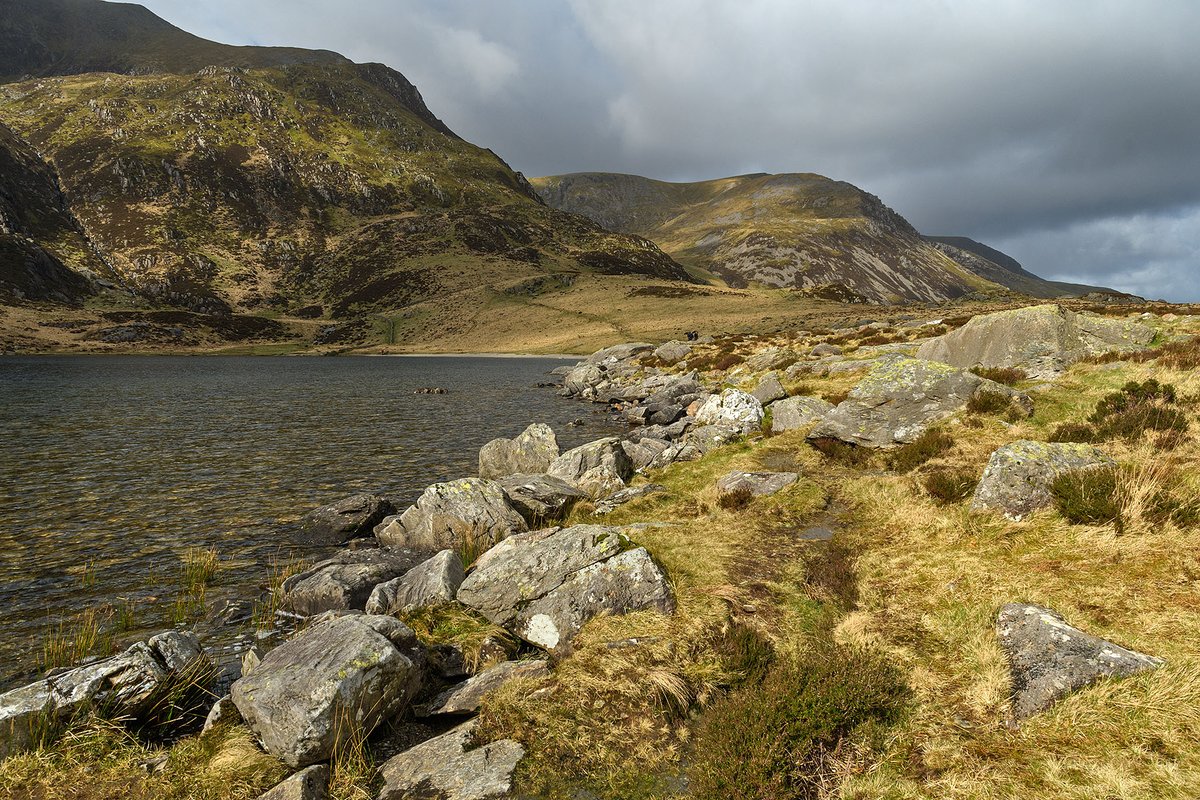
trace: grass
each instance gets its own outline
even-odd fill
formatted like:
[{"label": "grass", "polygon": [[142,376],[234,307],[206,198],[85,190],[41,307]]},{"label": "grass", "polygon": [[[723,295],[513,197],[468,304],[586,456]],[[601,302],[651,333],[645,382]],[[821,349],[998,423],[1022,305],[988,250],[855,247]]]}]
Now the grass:
[{"label": "grass", "polygon": [[952,449],[955,444],[954,437],[945,431],[937,428],[930,428],[923,432],[917,439],[894,450],[887,454],[886,459],[889,469],[899,472],[909,472]]},{"label": "grass", "polygon": [[1014,386],[1028,378],[1027,373],[1023,370],[1017,368],[999,367],[977,367],[970,370],[975,374],[983,378],[1005,385]]},{"label": "grass", "polygon": [[219,572],[220,566],[219,556],[215,548],[208,549],[196,547],[191,547],[183,553],[179,574],[179,589],[171,609],[171,621],[176,624],[185,623],[203,614],[206,609],[207,588]]},{"label": "grass", "polygon": [[43,670],[73,665],[92,655],[109,655],[115,646],[112,636],[106,629],[112,617],[112,610],[101,608],[89,608],[73,618],[61,620],[49,629],[43,640],[41,657],[38,662]]}]

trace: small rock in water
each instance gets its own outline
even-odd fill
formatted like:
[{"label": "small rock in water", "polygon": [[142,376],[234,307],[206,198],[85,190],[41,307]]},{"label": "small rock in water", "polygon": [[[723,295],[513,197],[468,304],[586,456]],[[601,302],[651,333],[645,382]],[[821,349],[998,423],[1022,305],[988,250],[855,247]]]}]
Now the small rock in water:
[{"label": "small rock in water", "polygon": [[440,387],[424,387],[414,390],[413,395],[442,395],[447,394],[447,390]]}]

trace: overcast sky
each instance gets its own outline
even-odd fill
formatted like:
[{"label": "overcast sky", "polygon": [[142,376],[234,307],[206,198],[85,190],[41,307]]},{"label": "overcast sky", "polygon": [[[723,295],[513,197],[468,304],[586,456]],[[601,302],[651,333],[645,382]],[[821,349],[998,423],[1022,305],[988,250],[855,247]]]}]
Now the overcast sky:
[{"label": "overcast sky", "polygon": [[230,43],[293,45],[336,50],[357,61],[380,61],[398,69],[418,86],[431,110],[464,138],[492,149],[529,176],[579,171],[628,172],[666,180],[697,180],[751,172],[815,172],[853,183],[879,196],[925,233],[968,236],[998,247],[1043,277],[1111,286],[1153,298],[1200,302],[1200,2],[1193,0],[959,0],[384,0],[142,0],[153,11],[193,33]]}]

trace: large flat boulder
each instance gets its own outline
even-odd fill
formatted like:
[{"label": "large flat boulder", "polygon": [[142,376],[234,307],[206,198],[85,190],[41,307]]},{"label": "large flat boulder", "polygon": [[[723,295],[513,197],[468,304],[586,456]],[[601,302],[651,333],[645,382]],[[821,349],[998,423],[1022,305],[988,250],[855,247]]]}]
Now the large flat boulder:
[{"label": "large flat boulder", "polygon": [[777,374],[772,372],[763,377],[751,394],[765,407],[787,397],[788,395]]},{"label": "large flat boulder", "polygon": [[444,550],[409,570],[400,576],[379,584],[373,588],[365,605],[365,611],[369,614],[398,614],[412,610],[451,603],[455,598],[457,591],[465,577],[463,564],[459,555],[451,550]]},{"label": "large flat boulder", "polygon": [[980,377],[968,371],[937,362],[898,356],[879,359],[842,403],[827,413],[808,435],[808,439],[831,438],[870,448],[887,448],[914,441],[932,424],[962,410],[974,395],[985,392],[1008,396],[1028,411],[1033,407],[1030,399],[1008,387]]},{"label": "large flat boulder", "polygon": [[328,760],[340,743],[374,730],[379,724],[404,709],[421,686],[424,653],[411,630],[391,616],[351,615],[328,620],[308,629],[268,653],[254,671],[232,684],[231,698],[246,723],[259,738],[267,752],[296,768]]},{"label": "large flat boulder", "polygon": [[634,474],[634,466],[617,437],[609,437],[586,444],[563,453],[551,465],[547,473],[579,488],[592,498],[597,499],[608,495],[624,487]]},{"label": "large flat boulder", "polygon": [[709,397],[698,410],[695,416],[698,425],[720,425],[734,428],[744,435],[759,429],[764,417],[764,411],[762,403],[752,395],[737,389],[726,389],[719,394]]},{"label": "large flat boulder", "polygon": [[589,499],[589,494],[560,478],[544,474],[518,474],[502,478],[499,482],[509,502],[522,516],[530,526],[536,528],[565,518],[579,501]]},{"label": "large flat boulder", "polygon": [[467,478],[460,480],[436,484],[427,488],[415,504],[383,527],[376,529],[376,537],[383,545],[436,552],[445,549],[486,549],[511,534],[528,529],[525,520],[509,503],[500,484],[489,480]]},{"label": "large flat boulder", "polygon": [[333,546],[342,544],[354,538],[370,535],[374,526],[396,510],[386,498],[370,494],[357,494],[311,511],[302,518],[299,525],[299,540],[307,544]]},{"label": "large flat boulder", "polygon": [[750,472],[735,470],[723,476],[718,480],[716,485],[719,495],[727,495],[743,491],[755,496],[766,496],[774,494],[795,483],[799,477],[796,472]]},{"label": "large flat boulder", "polygon": [[478,723],[472,720],[389,759],[380,769],[385,784],[377,800],[417,800],[421,798],[435,798],[439,800],[485,800],[510,797],[513,771],[524,754],[524,746],[513,740],[502,740],[472,747],[472,742]]},{"label": "large flat boulder", "polygon": [[545,660],[525,660],[521,661],[505,661],[491,666],[464,682],[449,688],[415,711],[418,716],[431,716],[469,714],[477,712],[486,696],[513,680],[524,679],[539,679],[549,675],[549,663]]},{"label": "large flat boulder", "polygon": [[515,474],[530,474],[543,473],[560,454],[559,447],[553,430],[545,424],[535,423],[513,439],[498,438],[484,445],[479,454],[479,477],[485,479],[496,479]]},{"label": "large flat boulder", "polygon": [[1128,676],[1163,666],[1162,659],[1127,649],[1074,628],[1053,610],[1032,604],[1010,603],[1002,607],[997,617],[997,634],[1009,664],[1012,677],[1012,715],[1017,720],[1022,720],[1048,708],[1060,699],[1103,678]]},{"label": "large flat boulder", "polygon": [[771,431],[775,434],[806,427],[817,423],[834,408],[833,404],[818,397],[795,396],[777,401],[771,405]]},{"label": "large flat boulder", "polygon": [[688,357],[692,350],[691,345],[677,341],[672,341],[662,344],[654,350],[654,356],[665,365],[670,366],[682,361]]},{"label": "large flat boulder", "polygon": [[423,561],[429,554],[409,549],[372,548],[370,549],[342,551],[304,571],[286,579],[281,586],[280,608],[309,617],[326,611],[363,610],[375,586],[403,575]]},{"label": "large flat boulder", "polygon": [[978,366],[1020,368],[1032,377],[1041,379],[1055,377],[1071,364],[1088,356],[1111,351],[1131,351],[1149,346],[1154,336],[1154,329],[1134,320],[1114,320],[1090,314],[1076,313],[1052,303],[976,316],[961,328],[926,342],[918,349],[917,357],[967,368]]},{"label": "large flat boulder", "polygon": [[1092,445],[1072,443],[1049,443],[1025,440],[1020,440],[999,448],[992,453],[971,502],[971,510],[996,510],[1013,519],[1020,519],[1036,510],[1052,504],[1051,486],[1057,477],[1068,472],[1112,466],[1116,463]]}]

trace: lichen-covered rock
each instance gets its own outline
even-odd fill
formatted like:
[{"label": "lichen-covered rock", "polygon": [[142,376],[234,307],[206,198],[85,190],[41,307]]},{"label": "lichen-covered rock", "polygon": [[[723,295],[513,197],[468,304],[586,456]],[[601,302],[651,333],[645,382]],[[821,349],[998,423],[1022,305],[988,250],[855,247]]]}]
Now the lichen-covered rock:
[{"label": "lichen-covered rock", "polygon": [[598,501],[595,506],[595,515],[605,515],[611,513],[621,506],[647,495],[662,493],[667,491],[664,486],[657,484],[644,484],[639,486],[626,488]]},{"label": "lichen-covered rock", "polygon": [[755,472],[733,471],[719,478],[716,485],[719,495],[726,495],[741,491],[747,491],[756,496],[767,496],[778,492],[796,482],[799,477],[797,473],[791,472]]},{"label": "lichen-covered rock", "polygon": [[308,767],[290,776],[271,789],[259,796],[258,800],[327,800],[331,772],[328,765],[319,764]]},{"label": "lichen-covered rock", "polygon": [[1032,409],[1032,400],[1008,387],[982,378],[970,372],[937,362],[897,356],[877,360],[870,371],[849,394],[846,400],[827,413],[808,435],[808,439],[833,438],[870,448],[884,448],[912,442],[932,424],[961,410],[975,394],[985,392],[1005,395],[1028,411]]},{"label": "lichen-covered rock", "polygon": [[749,357],[745,362],[746,368],[752,372],[759,372],[782,368],[797,360],[798,356],[793,350],[776,347],[769,347]]},{"label": "lichen-covered rock", "polygon": [[1057,477],[1067,472],[1111,466],[1115,463],[1103,453],[1091,445],[1072,443],[1049,443],[1025,440],[1020,440],[999,448],[993,452],[977,487],[971,505],[971,510],[997,510],[1014,519],[1019,519],[1038,509],[1048,506],[1054,501],[1049,488]]},{"label": "lichen-covered rock", "polygon": [[415,504],[384,527],[376,530],[376,536],[383,545],[429,551],[470,548],[486,549],[507,536],[527,529],[524,518],[510,505],[500,484],[487,480],[467,478],[460,480],[436,484],[427,488]]},{"label": "lichen-covered rock", "polygon": [[772,372],[763,377],[752,394],[763,406],[767,406],[788,396],[777,374]]},{"label": "lichen-covered rock", "polygon": [[544,660],[527,660],[523,661],[505,661],[489,667],[461,684],[449,688],[416,710],[417,716],[431,716],[474,713],[478,711],[485,697],[510,681],[518,679],[539,679],[549,674],[549,663]]},{"label": "lichen-covered rock", "polygon": [[484,445],[479,454],[479,477],[485,479],[496,479],[515,474],[532,474],[543,473],[560,454],[559,447],[553,430],[545,424],[535,423],[513,439],[498,438]]},{"label": "lichen-covered rock", "polygon": [[648,468],[655,458],[670,447],[671,443],[667,440],[650,437],[644,437],[636,441],[624,440],[621,445],[630,459],[636,471],[643,471]]},{"label": "lichen-covered rock", "polygon": [[453,550],[443,550],[428,560],[412,568],[400,576],[374,586],[364,610],[369,614],[395,614],[416,609],[445,604],[453,602],[465,575],[461,558]]},{"label": "lichen-covered rock", "polygon": [[412,631],[393,617],[353,615],[328,620],[308,629],[268,653],[253,673],[234,682],[230,697],[247,724],[260,739],[267,752],[296,768],[328,760],[340,742],[372,731],[382,722],[402,710],[420,688],[423,669],[423,652]]},{"label": "lichen-covered rock", "polygon": [[303,543],[318,545],[339,545],[357,537],[370,535],[374,526],[396,510],[389,501],[382,497],[370,494],[358,494],[314,510],[303,517],[299,525],[299,538]]},{"label": "lichen-covered rock", "polygon": [[590,498],[587,493],[560,478],[544,474],[533,475],[520,474],[503,477],[499,482],[509,502],[522,516],[532,528],[542,527],[546,524],[565,518],[579,501]]},{"label": "lichen-covered rock", "polygon": [[1136,652],[1083,632],[1067,624],[1062,616],[1050,609],[1031,604],[1009,603],[1001,608],[997,621],[997,634],[1010,666],[1012,678],[1012,715],[1017,720],[1022,720],[1048,708],[1061,698],[1106,677],[1122,677],[1157,668],[1164,663],[1162,659]]},{"label": "lichen-covered rock", "polygon": [[402,575],[423,561],[428,555],[414,550],[404,549],[374,548],[340,552],[304,571],[286,579],[281,586],[280,608],[294,613],[309,616],[332,610],[363,610],[375,586]]},{"label": "lichen-covered rock", "polygon": [[469,749],[478,723],[472,720],[389,759],[380,769],[385,784],[377,800],[415,800],[419,798],[436,798],[440,800],[485,800],[508,797],[511,789],[513,772],[524,753],[523,745],[513,740],[502,740]]},{"label": "lichen-covered rock", "polygon": [[670,341],[660,346],[654,350],[654,356],[665,365],[671,366],[687,358],[690,354],[692,350],[691,346],[685,343],[676,341]]},{"label": "lichen-covered rock", "polygon": [[697,425],[722,425],[734,428],[744,435],[760,428],[764,415],[763,405],[757,398],[745,392],[735,389],[725,389],[721,394],[712,396],[705,401],[696,414]]},{"label": "lichen-covered rock", "polygon": [[771,431],[776,434],[809,426],[818,422],[835,407],[832,404],[818,397],[795,396],[780,400],[772,404]]},{"label": "lichen-covered rock", "polygon": [[974,317],[964,327],[925,342],[917,352],[918,357],[966,368],[977,366],[1020,368],[1032,377],[1042,379],[1055,377],[1071,364],[1087,356],[1112,351],[1130,351],[1147,347],[1154,337],[1154,329],[1134,320],[1115,320],[1084,313],[1077,313],[1052,304],[1003,311]]},{"label": "lichen-covered rock", "polygon": [[561,479],[579,488],[592,498],[597,499],[608,495],[624,487],[634,474],[634,468],[619,439],[608,437],[578,447],[561,454],[547,470],[547,474]]}]

